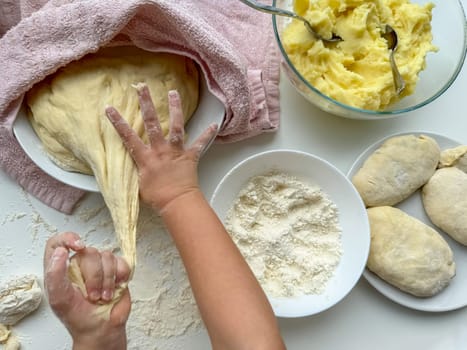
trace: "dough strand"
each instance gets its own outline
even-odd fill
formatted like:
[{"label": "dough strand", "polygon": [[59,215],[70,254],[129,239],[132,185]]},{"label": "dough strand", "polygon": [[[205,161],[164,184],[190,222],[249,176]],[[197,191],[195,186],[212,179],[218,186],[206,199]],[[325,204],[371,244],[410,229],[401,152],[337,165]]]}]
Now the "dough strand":
[{"label": "dough strand", "polygon": [[[55,163],[66,170],[94,175],[114,223],[115,233],[123,256],[133,272],[136,262],[136,229],[139,212],[139,198],[138,175],[133,160],[113,126],[105,115],[105,107],[110,105],[117,109],[142,139],[147,142],[145,130],[138,97],[134,87],[142,83],[149,86],[161,129],[166,136],[169,128],[168,95],[169,90],[178,90],[182,100],[184,122],[186,123],[197,107],[199,95],[199,72],[194,62],[186,57],[165,53],[153,53],[134,48],[117,47],[104,49],[95,54],[91,54],[78,61],[73,62],[36,85],[28,92],[26,100],[31,112],[31,122],[45,149]],[[85,288],[78,266],[70,264],[70,278],[83,292]],[[110,315],[113,304],[103,305],[100,312],[104,315]],[[118,292],[113,300],[118,301]]]}]

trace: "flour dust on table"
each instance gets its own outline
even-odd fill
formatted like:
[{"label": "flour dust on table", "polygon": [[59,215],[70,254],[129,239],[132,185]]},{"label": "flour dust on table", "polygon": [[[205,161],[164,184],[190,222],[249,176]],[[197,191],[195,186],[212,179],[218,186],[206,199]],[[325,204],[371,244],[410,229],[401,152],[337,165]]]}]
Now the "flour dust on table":
[{"label": "flour dust on table", "polygon": [[[142,206],[138,222],[137,247],[138,258],[133,278],[129,285],[132,301],[132,309],[127,326],[129,350],[145,349],[178,350],[180,339],[197,335],[204,330],[194,298],[180,257],[160,218],[153,214],[151,210]],[[14,232],[13,227],[23,226],[25,231],[22,235],[28,243],[24,248],[25,266],[41,266],[29,272],[41,275],[43,251],[47,238],[56,233],[68,230],[78,232],[86,244],[101,249],[109,250],[119,254],[120,249],[114,233],[113,221],[106,206],[99,194],[89,194],[70,217],[45,207],[34,198],[22,191],[20,195],[25,208],[14,208],[0,216],[0,230],[7,232]],[[57,321],[45,301],[38,312],[30,316],[30,321],[37,322],[37,329],[48,330]],[[13,246],[5,245],[0,247],[0,275],[17,265]],[[16,334],[28,349],[35,349],[37,344],[24,330],[17,330]],[[66,333],[65,327],[59,325],[57,331]],[[16,274],[16,267],[11,271]]]}]

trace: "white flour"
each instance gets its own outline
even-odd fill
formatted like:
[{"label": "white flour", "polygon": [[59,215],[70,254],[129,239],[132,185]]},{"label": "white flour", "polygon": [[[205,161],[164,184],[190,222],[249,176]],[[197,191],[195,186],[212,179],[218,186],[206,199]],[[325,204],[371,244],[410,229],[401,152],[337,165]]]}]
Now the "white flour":
[{"label": "white flour", "polygon": [[148,208],[142,207],[140,214],[138,226],[137,263],[133,279],[130,283],[130,290],[132,297],[132,309],[127,327],[129,340],[128,350],[148,349],[175,349],[173,341],[182,337],[198,333],[203,327],[197,306],[181,259],[175,245],[166,230],[161,219]]},{"label": "white flour", "polygon": [[[133,278],[129,284],[132,301],[132,308],[127,326],[129,350],[152,349],[161,350],[165,349],[176,350],[174,343],[183,337],[195,334],[203,329],[200,315],[181,259],[177,250],[160,217],[154,214],[151,209],[141,205],[138,223],[137,238],[137,261]],[[113,231],[113,225],[106,206],[90,208],[81,208],[75,215],[88,224],[89,229],[84,236],[85,241],[89,241],[99,233],[106,230]],[[111,236],[94,245],[100,249],[109,249],[115,252],[119,250],[115,237]]]},{"label": "white flour", "polygon": [[[132,301],[132,309],[127,326],[129,350],[151,349],[164,350],[179,350],[178,343],[205,331],[189,283],[183,264],[176,248],[161,219],[149,209],[142,205],[138,225],[137,248],[137,264],[133,278],[129,285]],[[0,276],[11,269],[17,271],[18,259],[26,259],[26,266],[41,266],[44,247],[47,238],[56,233],[67,230],[78,232],[86,243],[99,249],[107,249],[118,253],[118,244],[114,234],[113,222],[105,205],[98,195],[90,194],[76,209],[73,215],[62,215],[44,206],[34,204],[35,200],[22,191],[22,199],[29,211],[23,212],[13,208],[11,213],[4,213],[0,218],[0,230],[7,232],[13,232],[19,222],[24,226],[27,245],[22,248],[24,254],[19,258],[14,247],[6,245],[0,246]],[[37,321],[42,324],[57,322],[46,301],[30,318],[29,322]],[[29,348],[36,348],[30,334],[20,333],[21,342]],[[69,345],[52,347],[57,350],[70,349]],[[57,332],[67,333],[60,324]],[[42,275],[42,267],[36,272]]]},{"label": "white flour", "polygon": [[266,293],[270,297],[287,297],[312,294],[321,294],[325,289],[327,283],[339,263],[342,254],[341,231],[339,224],[337,207],[317,186],[305,183],[287,174],[279,172],[272,172],[267,174],[253,177],[240,192],[226,218],[226,228],[244,256]]}]

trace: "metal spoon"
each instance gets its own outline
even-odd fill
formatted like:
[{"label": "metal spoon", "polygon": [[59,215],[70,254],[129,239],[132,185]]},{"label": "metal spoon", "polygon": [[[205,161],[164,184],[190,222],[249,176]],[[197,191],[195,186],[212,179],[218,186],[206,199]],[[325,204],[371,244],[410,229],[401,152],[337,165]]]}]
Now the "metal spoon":
[{"label": "metal spoon", "polygon": [[265,5],[253,0],[239,0],[249,6],[259,11],[271,14],[288,17],[294,18],[302,21],[307,29],[317,40],[321,40],[325,42],[336,42],[344,40],[333,33],[332,37],[328,39],[321,36],[313,29],[311,25],[305,18],[300,16],[293,12],[286,10],[277,8],[273,6]]},{"label": "metal spoon", "polygon": [[390,25],[386,24],[382,31],[382,35],[387,41],[388,46],[390,53],[389,57],[393,76],[394,83],[397,95],[399,95],[405,88],[405,82],[400,73],[396,65],[394,57],[394,53],[397,48],[398,44],[398,39],[397,34],[393,28]]}]

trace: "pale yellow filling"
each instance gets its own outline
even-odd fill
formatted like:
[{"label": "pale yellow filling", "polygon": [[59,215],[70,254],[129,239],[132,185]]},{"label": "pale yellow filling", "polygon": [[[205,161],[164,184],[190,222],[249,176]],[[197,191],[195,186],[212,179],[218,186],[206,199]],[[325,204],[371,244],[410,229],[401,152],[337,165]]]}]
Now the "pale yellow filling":
[{"label": "pale yellow filling", "polygon": [[[311,35],[301,21],[293,20],[283,31],[283,44],[290,60],[305,79],[324,94],[342,103],[363,109],[380,110],[403,97],[413,93],[417,84],[419,72],[425,68],[425,59],[428,52],[438,50],[432,43],[431,21],[434,4],[428,3],[422,6],[405,0],[296,0],[294,6],[297,13],[308,19],[314,29],[324,37],[330,37],[334,32],[344,40],[337,43],[324,43]],[[396,63],[406,83],[406,88],[399,97],[396,93],[389,58],[388,42],[382,37],[381,32],[386,24],[392,25],[398,35],[399,43],[395,55]]]}]

